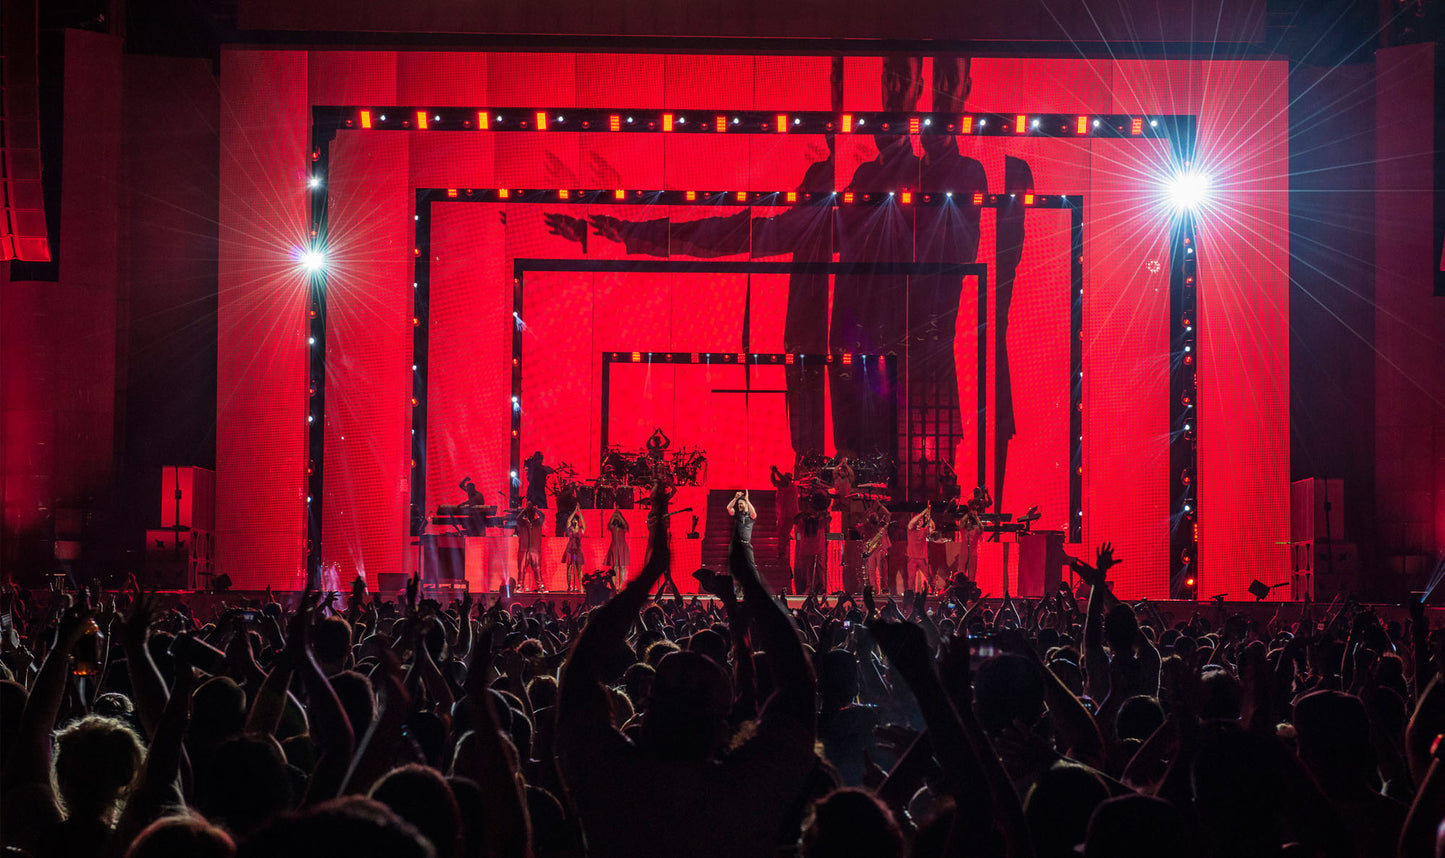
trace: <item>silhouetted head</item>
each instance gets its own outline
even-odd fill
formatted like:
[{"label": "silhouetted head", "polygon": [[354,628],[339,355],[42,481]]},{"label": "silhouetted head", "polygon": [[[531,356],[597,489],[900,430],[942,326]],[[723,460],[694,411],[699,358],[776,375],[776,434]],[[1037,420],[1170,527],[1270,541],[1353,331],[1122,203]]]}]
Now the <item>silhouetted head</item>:
[{"label": "silhouetted head", "polygon": [[1132,606],[1122,602],[1117,604],[1106,614],[1103,629],[1105,639],[1114,653],[1131,652],[1139,630],[1137,619]]},{"label": "silhouetted head", "polygon": [[1108,798],[1108,790],[1098,775],[1084,766],[1062,763],[1053,766],[1042,775],[1027,795],[1024,808],[1027,825],[1032,833],[1038,858],[1061,858],[1072,855],[1075,846],[1084,840],[1089,820],[1096,807]]},{"label": "silhouetted head", "polygon": [[1293,721],[1296,732],[1299,758],[1321,781],[1328,782],[1369,780],[1377,759],[1370,740],[1370,722],[1364,705],[1358,697],[1336,691],[1317,691],[1304,696],[1295,704]]},{"label": "silhouetted head", "polygon": [[313,645],[317,660],[325,673],[330,676],[340,672],[346,668],[351,652],[351,626],[343,617],[331,616],[323,619],[313,630]]},{"label": "silhouetted head", "polygon": [[1175,806],[1155,797],[1133,794],[1109,799],[1098,806],[1089,822],[1083,853],[1086,858],[1151,858],[1189,854],[1183,817]]},{"label": "silhouetted head", "polygon": [[890,810],[869,793],[860,789],[846,788],[837,790],[821,798],[812,806],[802,833],[800,855],[804,858],[843,858],[847,856],[869,856],[873,858],[895,858],[903,853],[903,840],[899,827]]},{"label": "silhouetted head", "polygon": [[728,734],[727,717],[733,700],[730,677],[712,660],[696,652],[672,652],[658,662],[649,705],[644,718],[642,734],[644,745],[655,755],[666,759],[710,760],[725,744]]},{"label": "silhouetted head", "polygon": [[197,774],[196,806],[209,818],[223,823],[232,832],[242,836],[290,806],[291,786],[282,749],[273,737],[258,735],[244,735],[229,739],[217,747]]},{"label": "silhouetted head", "polygon": [[1028,660],[1019,655],[1005,654],[985,660],[979,667],[974,683],[975,709],[980,722],[986,731],[993,732],[1005,729],[1016,719],[1029,726],[1037,723],[1042,716],[1044,708],[1044,685]]},{"label": "silhouetted head", "polygon": [[233,858],[237,848],[230,835],[223,829],[210,823],[195,813],[164,817],[152,823],[139,834],[125,853],[125,858],[215,858]]},{"label": "silhouetted head", "polygon": [[369,678],[358,672],[351,670],[345,670],[331,677],[330,682],[347,715],[353,729],[357,736],[362,735],[374,719],[376,702],[373,687]]},{"label": "silhouetted head", "polygon": [[144,748],[140,738],[130,726],[119,720],[92,715],[66,725],[55,737],[54,770],[57,790],[69,818],[110,822],[118,809],[118,804],[130,786],[141,764]]},{"label": "silhouetted head", "polygon": [[349,858],[438,858],[429,841],[416,829],[380,802],[356,797],[334,799],[301,812],[280,816],[244,843],[239,854],[244,858],[313,858],[318,855],[343,855]]},{"label": "silhouetted head", "polygon": [[460,812],[450,786],[438,771],[426,766],[411,764],[393,770],[376,783],[371,792],[371,798],[381,802],[414,827],[431,842],[438,858],[449,858],[455,854],[460,843],[461,829]]},{"label": "silhouetted head", "polygon": [[852,702],[858,692],[857,658],[846,649],[834,648],[819,654],[816,659],[819,697],[825,707],[835,708]]}]

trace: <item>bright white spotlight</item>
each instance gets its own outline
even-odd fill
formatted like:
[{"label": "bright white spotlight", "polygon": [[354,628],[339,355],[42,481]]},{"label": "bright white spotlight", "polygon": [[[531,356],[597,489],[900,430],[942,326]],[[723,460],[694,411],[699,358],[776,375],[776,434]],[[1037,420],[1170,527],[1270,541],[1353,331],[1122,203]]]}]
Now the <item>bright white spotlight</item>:
[{"label": "bright white spotlight", "polygon": [[1166,184],[1166,191],[1171,204],[1178,210],[1195,210],[1207,200],[1211,183],[1210,177],[1206,174],[1190,170],[1178,173],[1169,178]]},{"label": "bright white spotlight", "polygon": [[325,265],[325,258],[323,252],[313,249],[305,251],[301,254],[300,261],[304,269],[309,273],[316,273],[323,269]]}]

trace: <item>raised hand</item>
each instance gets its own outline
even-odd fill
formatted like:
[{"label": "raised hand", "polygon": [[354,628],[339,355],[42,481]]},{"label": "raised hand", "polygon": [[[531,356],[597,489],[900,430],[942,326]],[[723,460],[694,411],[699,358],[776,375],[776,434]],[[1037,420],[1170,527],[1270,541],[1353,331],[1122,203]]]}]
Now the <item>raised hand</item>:
[{"label": "raised hand", "polygon": [[561,213],[544,213],[543,218],[549,234],[556,235],[566,240],[580,243],[585,254],[588,231],[588,225],[586,220]]},{"label": "raised hand", "polygon": [[613,242],[621,243],[625,241],[624,230],[624,222],[616,218],[605,215],[593,215],[590,220],[593,231],[600,237]]},{"label": "raised hand", "polygon": [[868,623],[869,629],[880,648],[892,663],[902,672],[931,668],[932,657],[925,633],[918,625],[910,622],[897,622],[874,619]]},{"label": "raised hand", "polygon": [[1112,543],[1105,542],[1098,547],[1096,553],[1096,562],[1095,567],[1101,576],[1106,574],[1109,569],[1123,561],[1119,558],[1115,558]]}]

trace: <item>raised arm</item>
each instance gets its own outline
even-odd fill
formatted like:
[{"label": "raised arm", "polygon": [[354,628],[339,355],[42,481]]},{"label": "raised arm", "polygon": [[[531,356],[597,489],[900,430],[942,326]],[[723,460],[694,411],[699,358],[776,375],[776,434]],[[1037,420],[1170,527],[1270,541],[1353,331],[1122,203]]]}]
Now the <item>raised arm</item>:
[{"label": "raised arm", "polygon": [[1076,564],[1077,571],[1090,584],[1090,588],[1084,632],[1084,656],[1087,682],[1086,691],[1095,701],[1102,701],[1107,697],[1109,689],[1109,658],[1104,648],[1103,633],[1103,617],[1106,598],[1106,576],[1108,569],[1117,563],[1110,543],[1105,543],[1097,549],[1095,567],[1089,567],[1081,562]]},{"label": "raised arm", "polygon": [[558,737],[592,735],[609,727],[610,706],[600,684],[604,680],[602,666],[606,658],[625,642],[628,628],[671,562],[667,536],[668,520],[667,512],[668,498],[665,487],[659,485],[653,489],[648,560],[637,577],[610,600],[589,613],[587,624],[578,635],[564,665],[558,703]]},{"label": "raised arm", "polygon": [[461,773],[473,778],[488,798],[483,807],[482,823],[488,855],[527,858],[532,855],[531,828],[525,796],[525,782],[520,773],[515,752],[506,738],[494,706],[493,696],[486,684],[487,671],[483,658],[469,659],[465,695],[477,753],[459,756],[458,760],[471,760],[474,764],[471,770]]},{"label": "raised arm", "polygon": [[126,653],[127,671],[131,683],[134,706],[142,727],[148,736],[154,735],[168,698],[167,688],[152,658],[147,645],[151,625],[157,617],[158,610],[153,593],[146,594],[132,578],[133,599],[129,611],[120,626],[122,645]]},{"label": "raised arm", "polygon": [[[19,787],[31,787],[48,799],[47,809],[54,808],[54,820],[31,820],[37,825],[60,821],[60,812],[51,778],[52,746],[50,735],[59,714],[70,673],[70,656],[92,614],[87,595],[82,590],[79,605],[64,610],[60,617],[55,645],[50,650],[31,689],[21,717],[14,747],[0,783],[0,795],[7,794]],[[8,840],[19,832],[9,832]]]},{"label": "raised arm", "polygon": [[311,618],[316,595],[307,591],[294,619],[291,635],[300,639],[287,642],[296,648],[295,663],[308,697],[308,711],[320,751],[320,758],[308,787],[305,803],[309,805],[336,797],[344,784],[355,748],[355,737],[353,728],[334,690],[316,662],[309,635]]},{"label": "raised arm", "polygon": [[956,815],[950,838],[953,854],[963,849],[962,837],[967,836],[981,854],[1003,854],[1016,858],[1031,855],[1030,843],[1022,831],[1022,810],[1001,769],[990,773],[988,765],[1000,766],[985,738],[974,735],[950,697],[936,670],[923,631],[911,623],[873,620],[869,628],[890,662],[910,687],[922,711],[935,754],[946,775],[946,781],[956,800]]},{"label": "raised arm", "polygon": [[775,685],[775,692],[763,705],[760,718],[764,720],[779,714],[789,715],[805,728],[809,736],[816,734],[816,678],[791,617],[768,592],[761,579],[751,552],[740,541],[735,531],[730,551],[730,567],[734,578],[741,586],[750,621],[762,648],[767,654]]}]

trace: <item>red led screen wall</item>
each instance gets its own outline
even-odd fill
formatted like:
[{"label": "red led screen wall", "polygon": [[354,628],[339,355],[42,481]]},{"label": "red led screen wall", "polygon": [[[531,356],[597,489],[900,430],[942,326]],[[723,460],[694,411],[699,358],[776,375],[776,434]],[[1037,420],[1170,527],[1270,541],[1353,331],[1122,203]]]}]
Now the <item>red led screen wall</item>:
[{"label": "red led screen wall", "polygon": [[[222,282],[252,285],[222,302],[219,480],[238,488],[217,501],[238,545],[218,544],[224,570],[287,586],[299,563],[304,507],[300,493],[305,421],[304,369],[302,293],[257,288],[262,269],[303,282],[285,263],[303,234],[308,104],[397,103],[480,106],[863,111],[883,107],[882,59],[851,56],[842,63],[839,104],[827,58],[534,54],[332,53],[229,51],[222,68],[230,124],[223,150],[223,217],[250,219],[223,251]],[[413,189],[458,187],[796,190],[830,151],[822,135],[699,135],[568,133],[339,132],[331,159],[331,256],[347,263],[331,271],[323,554],[349,574],[404,571],[408,561],[410,293]],[[1272,63],[1173,63],[980,59],[972,62],[966,109],[1196,114],[1221,201],[1201,215],[1200,593],[1240,596],[1251,578],[1283,580],[1287,462],[1286,219],[1282,68]],[[1115,574],[1123,594],[1164,596],[1169,573],[1168,215],[1158,191],[1169,157],[1163,141],[961,138],[960,155],[977,161],[988,192],[1004,192],[1008,176],[1040,191],[1084,196],[1083,547],[1112,540],[1126,561]],[[433,207],[428,505],[457,498],[456,481],[468,474],[488,493],[507,490],[511,341],[511,259],[665,258],[590,234],[587,247],[548,232],[544,213],[681,221],[724,213],[642,206],[550,206],[449,203]],[[607,348],[701,350],[737,347],[745,314],[752,351],[782,351],[789,276],[609,273],[529,275],[526,301],[524,446],[593,469],[601,427],[599,351]],[[1068,516],[1068,225],[1063,211],[1028,213],[1010,306],[1007,340],[1016,434],[1009,446],[1003,504],[1016,514],[1039,502],[1046,526],[1061,526]],[[648,385],[630,392],[639,406],[610,415],[613,442],[633,444],[652,419],[701,424],[716,406],[687,392],[699,385],[656,367]],[[878,149],[871,135],[838,135],[831,185],[842,190]],[[973,301],[964,297],[954,341],[960,398],[974,401]],[[977,253],[996,292],[1000,228],[991,211],[980,218]],[[787,259],[752,237],[747,247],[710,249],[722,259]],[[999,394],[993,348],[984,380],[991,433]],[[960,429],[968,463],[978,428],[964,406]],[[909,219],[905,244],[913,261],[928,232]],[[768,432],[763,448],[781,457],[792,442]],[[938,109],[933,86],[924,86],[919,109]],[[776,424],[775,404],[759,404],[758,421]],[[291,131],[257,140],[266,125]],[[924,57],[921,74],[931,82],[935,63]]]}]

